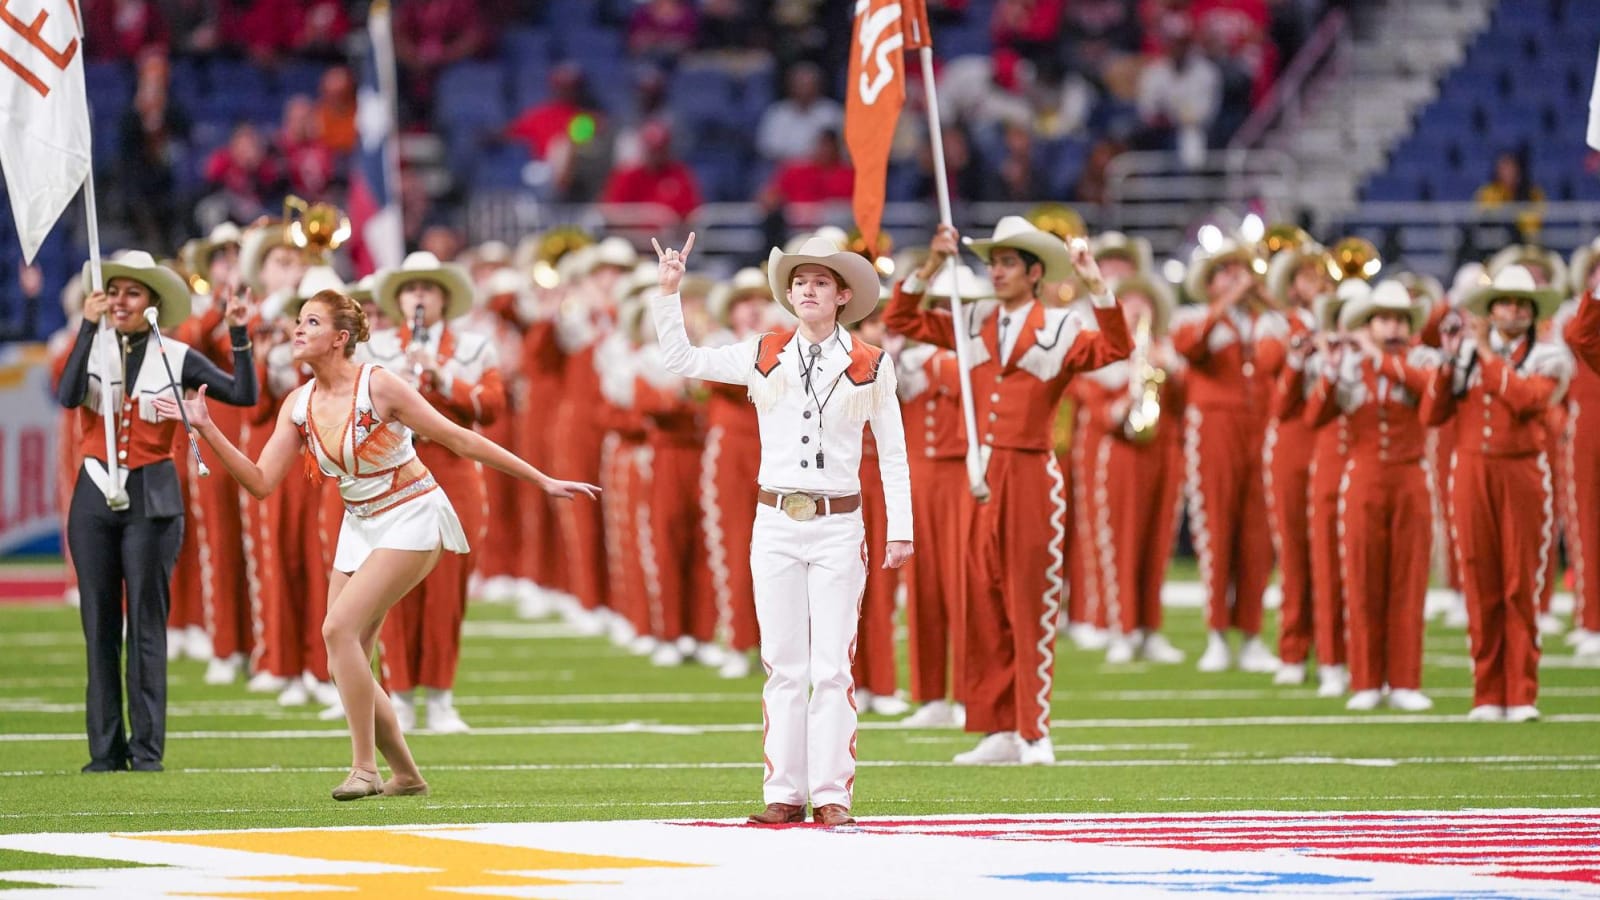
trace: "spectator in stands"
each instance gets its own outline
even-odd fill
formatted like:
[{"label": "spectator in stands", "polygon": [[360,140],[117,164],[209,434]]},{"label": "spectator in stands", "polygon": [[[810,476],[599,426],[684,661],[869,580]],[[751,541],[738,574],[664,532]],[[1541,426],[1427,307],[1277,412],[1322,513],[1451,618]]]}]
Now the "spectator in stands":
[{"label": "spectator in stands", "polygon": [[[971,141],[965,129],[957,122],[944,122],[943,127],[943,146],[946,172],[952,204],[964,200],[975,200],[983,195],[983,173],[971,154]],[[914,195],[919,200],[932,200],[936,195],[932,150],[926,143],[919,152]]]},{"label": "spectator in stands", "polygon": [[[606,203],[656,203],[671,209],[679,219],[685,218],[701,204],[701,197],[695,177],[688,166],[674,158],[671,151],[671,135],[667,128],[659,123],[651,123],[642,130],[641,135],[645,156],[641,164],[615,170],[600,199]],[[662,222],[663,229],[674,223]]]},{"label": "spectator in stands", "polygon": [[1277,50],[1268,39],[1268,30],[1271,23],[1267,0],[1193,0],[1189,10],[1197,41],[1215,62],[1225,61],[1240,72],[1247,85],[1246,110],[1264,97],[1271,86],[1278,64]]},{"label": "spectator in stands", "polygon": [[985,159],[981,168],[984,174],[980,198],[989,201],[1016,202],[1032,202],[1047,197],[1049,192],[1044,174],[1036,169],[1033,157],[1033,134],[1023,123],[1012,122],[1002,128],[1002,157],[993,160]]},{"label": "spectator in stands", "polygon": [[345,42],[350,29],[350,20],[346,5],[338,0],[302,0],[302,8],[297,11],[297,20],[291,50],[298,57],[342,61],[345,57]]},{"label": "spectator in stands", "polygon": [[1176,149],[1184,164],[1195,165],[1203,158],[1207,143],[1207,131],[1220,105],[1222,88],[1221,73],[1193,42],[1192,25],[1182,13],[1171,13],[1161,21],[1167,49],[1164,55],[1147,62],[1139,82],[1138,107],[1142,128],[1135,141],[1139,149]]},{"label": "spectator in stands", "polygon": [[697,38],[697,45],[700,50],[710,52],[735,52],[752,50],[764,47],[770,30],[765,24],[755,4],[738,0],[702,0]]},{"label": "spectator in stands", "polygon": [[1037,62],[1052,58],[1058,53],[1065,4],[1064,0],[1000,0],[994,7],[991,19],[991,34],[997,67],[1008,56],[1026,58]]},{"label": "spectator in stands", "polygon": [[160,11],[168,26],[171,51],[175,56],[206,56],[217,52],[222,45],[221,20],[221,10],[218,4],[209,0],[163,0]]},{"label": "spectator in stands", "polygon": [[442,224],[434,224],[425,228],[418,242],[418,250],[432,253],[442,262],[453,262],[459,256],[463,246],[463,241],[459,233],[452,227]]},{"label": "spectator in stands", "polygon": [[807,61],[791,66],[786,79],[786,97],[768,108],[759,123],[756,143],[759,154],[765,159],[776,162],[802,157],[812,152],[819,134],[825,130],[843,130],[843,109],[837,101],[822,95],[823,73],[818,66]]},{"label": "spectator in stands", "polygon": [[576,62],[566,61],[554,67],[549,76],[550,95],[547,100],[524,111],[506,127],[504,136],[526,142],[532,158],[545,159],[549,156],[553,142],[566,139],[573,120],[581,115],[596,115],[596,105],[590,96],[583,70]]},{"label": "spectator in stands", "polygon": [[[1499,210],[1508,207],[1518,211],[1515,220],[1516,229],[1524,242],[1535,242],[1541,229],[1543,210],[1546,197],[1544,191],[1532,183],[1528,171],[1526,145],[1518,151],[1503,151],[1495,158],[1488,182],[1477,190],[1474,201],[1485,211]],[[1509,234],[1507,243],[1513,242]]]},{"label": "spectator in stands", "polygon": [[86,52],[90,59],[105,61],[131,61],[137,59],[142,51],[153,47],[166,48],[169,43],[169,35],[164,18],[155,3],[145,0],[83,0],[82,12],[84,21]]},{"label": "spectator in stands", "polygon": [[659,122],[675,133],[675,121],[668,103],[668,79],[666,73],[657,66],[643,67],[638,74],[633,95],[635,107],[625,118],[617,132],[615,142],[615,161],[617,165],[628,166],[638,164],[644,156],[640,132],[650,122]]},{"label": "spectator in stands", "polygon": [[286,174],[279,161],[267,151],[266,143],[253,124],[246,122],[235,126],[227,145],[214,152],[205,167],[205,182],[213,192],[212,204],[222,206],[229,221],[248,222],[270,212],[282,197],[286,184]]},{"label": "spectator in stands", "polygon": [[1142,37],[1140,25],[1132,4],[1121,0],[1075,0],[1066,9],[1063,42],[1063,61],[1069,69],[1096,83],[1102,82],[1106,68],[1113,60],[1138,53]]},{"label": "spectator in stands", "polygon": [[489,46],[489,27],[476,0],[398,0],[393,33],[397,60],[403,71],[406,108],[405,117],[408,122],[425,121],[431,111],[434,85],[440,71],[451,64],[477,57]]},{"label": "spectator in stands", "polygon": [[327,193],[335,174],[335,155],[323,142],[317,126],[316,106],[310,98],[304,95],[294,95],[285,102],[276,149],[287,169],[290,189],[296,194],[307,200],[322,199]]},{"label": "spectator in stands", "polygon": [[693,6],[684,0],[646,0],[633,11],[627,26],[627,43],[629,52],[634,56],[651,60],[668,67],[695,45],[699,19]]},{"label": "spectator in stands", "polygon": [[274,66],[292,45],[299,11],[296,6],[275,0],[241,0],[221,4],[222,10],[221,28],[224,43],[228,47],[243,54],[258,66]]},{"label": "spectator in stands", "polygon": [[792,203],[819,203],[833,201],[849,201],[852,196],[854,180],[853,168],[843,159],[839,133],[826,129],[817,138],[810,157],[799,160],[790,160],[780,165],[771,180],[761,193],[758,201],[769,210]]},{"label": "spectator in stands", "polygon": [[1073,191],[1073,200],[1083,203],[1101,204],[1107,202],[1106,185],[1106,170],[1112,160],[1127,148],[1115,140],[1103,139],[1098,141],[1091,147],[1078,181]]},{"label": "spectator in stands", "polygon": [[341,65],[326,69],[320,81],[316,111],[317,127],[323,144],[334,154],[342,156],[353,151],[359,138],[356,120],[357,96],[354,76],[348,67]]},{"label": "spectator in stands", "polygon": [[166,54],[159,46],[146,49],[139,57],[135,97],[119,123],[120,145],[117,183],[139,246],[174,247],[182,240],[186,215],[180,215],[175,168],[185,155],[190,128],[189,116],[172,102],[169,93],[170,71]]}]

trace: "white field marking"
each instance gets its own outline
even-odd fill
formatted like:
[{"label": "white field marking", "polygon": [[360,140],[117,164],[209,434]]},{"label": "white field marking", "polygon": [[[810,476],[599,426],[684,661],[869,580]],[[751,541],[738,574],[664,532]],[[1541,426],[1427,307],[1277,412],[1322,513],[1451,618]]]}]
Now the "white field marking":
[{"label": "white field marking", "polygon": [[[1531,769],[1539,769],[1538,763],[1546,762],[1571,764],[1575,761],[1590,762],[1589,769],[1600,770],[1600,756],[1446,757],[1347,758],[1298,755],[1266,757],[1240,757],[1233,754],[1208,755],[1192,757],[1133,759],[1059,759],[1054,765],[1059,768],[1228,767],[1264,767],[1322,765],[1388,768],[1417,765],[1483,765],[1501,762],[1521,762]],[[437,764],[428,766],[429,771],[486,772],[643,771],[678,771],[759,769],[763,764],[757,761],[626,763],[519,763],[497,764]],[[257,774],[334,772],[346,770],[335,767],[266,766],[262,767],[194,767],[168,768],[168,774]],[[957,763],[940,760],[864,760],[857,763],[857,768],[955,768]],[[38,770],[22,771],[0,771],[0,777],[24,777],[38,774]]]},{"label": "white field marking", "polygon": [[[1056,695],[1057,701],[1225,701],[1282,699],[1287,700],[1306,700],[1317,699],[1315,689],[1298,688],[1274,689],[1146,690],[1089,691],[1059,691]],[[1600,687],[1540,687],[1540,697],[1553,697],[1600,698]],[[1423,693],[1435,698],[1469,698],[1473,696],[1472,688],[1424,688]]]},{"label": "white field marking", "polygon": [[[1580,658],[1570,655],[1571,651],[1561,647],[1562,653],[1542,652],[1539,662],[1540,669],[1559,669],[1592,670],[1600,669],[1600,658]],[[1435,654],[1429,661],[1432,665],[1449,668],[1470,668],[1473,659],[1468,655],[1453,655]]]},{"label": "white field marking", "polygon": [[[598,638],[584,638],[556,644],[543,645],[533,654],[531,662],[536,663],[554,659],[573,660],[590,660],[598,658],[623,659],[633,658],[625,649],[616,647]],[[504,645],[475,643],[467,643],[461,648],[461,658],[505,662],[509,658]]]},{"label": "white field marking", "polygon": [[565,622],[467,621],[463,626],[463,637],[472,638],[505,639],[563,639],[581,637],[577,630]]},{"label": "white field marking", "polygon": [[[1058,742],[1053,745],[1057,752],[1115,752],[1161,750],[1186,751],[1193,746],[1187,743],[1126,743],[1104,744],[1067,744]],[[965,745],[971,743],[971,736],[965,734],[957,736],[924,736],[907,738],[905,744],[958,744]]]},{"label": "white field marking", "polygon": [[[1467,721],[1465,713],[1448,715],[1296,716],[1055,720],[1051,724],[1053,730],[1152,728],[1311,726],[1320,725],[1380,725],[1457,724],[1477,729],[1494,726]],[[761,732],[760,723],[674,724],[633,722],[577,723],[473,729],[472,736],[525,736],[628,733],[636,734],[691,735]],[[348,738],[348,732],[342,729],[312,729],[304,730],[254,730],[169,732],[168,738],[180,740],[229,739],[305,739]],[[83,741],[82,732],[0,734],[0,743],[70,741]],[[1542,717],[1543,726],[1562,724],[1600,724],[1600,714],[1559,714]],[[866,731],[924,731],[906,728],[897,721],[862,721],[857,728]]]},{"label": "white field marking", "polygon": [[64,630],[62,631],[17,631],[0,634],[0,647],[83,646],[83,638],[81,634]]}]

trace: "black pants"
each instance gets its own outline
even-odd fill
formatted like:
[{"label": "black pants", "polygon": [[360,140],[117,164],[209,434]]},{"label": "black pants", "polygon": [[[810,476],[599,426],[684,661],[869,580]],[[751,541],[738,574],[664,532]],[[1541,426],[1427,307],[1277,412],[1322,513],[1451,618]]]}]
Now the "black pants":
[{"label": "black pants", "polygon": [[[164,750],[166,699],[166,627],[170,604],[171,577],[180,550],[184,524],[181,508],[168,502],[168,479],[176,490],[176,476],[171,462],[163,462],[129,472],[126,487],[131,501],[127,510],[113,511],[86,472],[80,471],[69,513],[67,537],[79,581],[81,617],[87,652],[86,726],[92,763],[122,769],[130,760],[137,765],[160,763]],[[124,593],[126,597],[128,646],[126,676],[131,741],[124,726],[121,669]],[[153,517],[150,512],[172,513]]]}]

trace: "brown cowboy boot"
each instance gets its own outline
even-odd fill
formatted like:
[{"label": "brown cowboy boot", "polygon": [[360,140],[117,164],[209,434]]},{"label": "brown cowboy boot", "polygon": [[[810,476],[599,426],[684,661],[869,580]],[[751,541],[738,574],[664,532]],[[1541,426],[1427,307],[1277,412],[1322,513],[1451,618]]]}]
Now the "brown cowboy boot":
[{"label": "brown cowboy boot", "polygon": [[856,820],[850,816],[847,808],[839,804],[825,804],[813,808],[813,821],[825,827],[836,827],[855,824]]},{"label": "brown cowboy boot", "polygon": [[752,815],[746,820],[750,824],[757,824],[770,825],[804,823],[805,805],[794,805],[782,803],[769,803],[763,812]]}]

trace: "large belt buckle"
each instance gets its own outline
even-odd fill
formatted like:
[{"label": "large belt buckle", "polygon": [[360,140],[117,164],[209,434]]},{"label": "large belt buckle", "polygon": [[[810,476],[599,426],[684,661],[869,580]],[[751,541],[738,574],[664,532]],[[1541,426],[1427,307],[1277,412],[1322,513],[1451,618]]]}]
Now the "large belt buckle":
[{"label": "large belt buckle", "polygon": [[781,509],[794,521],[803,522],[815,518],[817,511],[817,500],[809,495],[801,493],[786,494],[782,499]]}]

